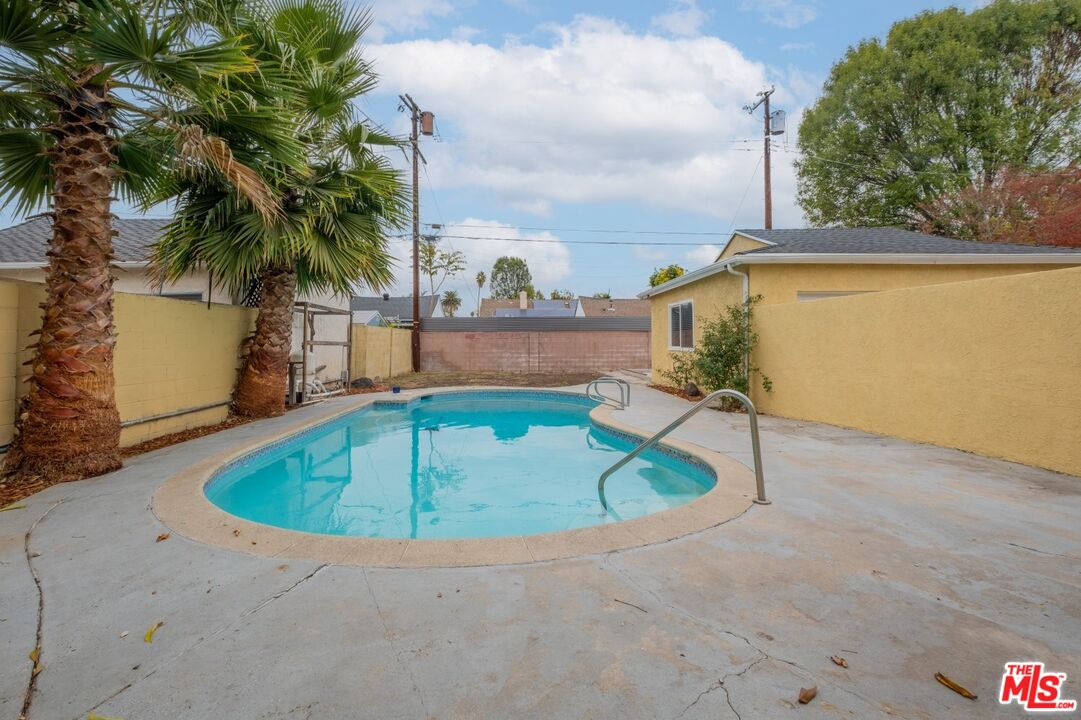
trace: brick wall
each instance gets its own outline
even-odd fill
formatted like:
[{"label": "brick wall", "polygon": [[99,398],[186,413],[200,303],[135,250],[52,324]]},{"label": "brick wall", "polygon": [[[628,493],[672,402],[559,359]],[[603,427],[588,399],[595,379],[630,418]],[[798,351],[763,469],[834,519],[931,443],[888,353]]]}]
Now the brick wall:
[{"label": "brick wall", "polygon": [[566,372],[570,371],[609,370],[650,367],[650,333],[646,331],[628,331],[432,332],[421,332],[421,371]]}]

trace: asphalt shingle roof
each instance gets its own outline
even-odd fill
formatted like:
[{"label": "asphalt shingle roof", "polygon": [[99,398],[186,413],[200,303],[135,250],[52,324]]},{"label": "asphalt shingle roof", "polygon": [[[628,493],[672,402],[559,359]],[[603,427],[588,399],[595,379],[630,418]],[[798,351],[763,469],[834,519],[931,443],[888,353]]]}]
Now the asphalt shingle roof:
[{"label": "asphalt shingle roof", "polygon": [[[354,311],[371,310],[378,311],[383,317],[388,319],[397,318],[403,321],[411,321],[413,317],[412,308],[412,296],[404,296],[390,297],[384,301],[383,296],[353,296],[350,301],[350,309]],[[420,299],[421,318],[431,318],[439,301],[440,295],[422,295]]]},{"label": "asphalt shingle roof", "polygon": [[[45,254],[51,234],[50,220],[46,217],[39,217],[11,227],[0,229],[0,263],[38,263],[45,264],[47,260]],[[119,262],[139,262],[147,259],[151,247],[157,240],[167,223],[168,219],[113,219],[113,227],[118,233],[114,238],[114,261]]]},{"label": "asphalt shingle roof", "polygon": [[834,254],[1016,254],[1081,253],[1081,248],[1074,248],[966,241],[894,228],[822,228],[800,229],[743,229],[734,232],[776,244],[738,254],[743,255],[756,255],[786,253]]}]

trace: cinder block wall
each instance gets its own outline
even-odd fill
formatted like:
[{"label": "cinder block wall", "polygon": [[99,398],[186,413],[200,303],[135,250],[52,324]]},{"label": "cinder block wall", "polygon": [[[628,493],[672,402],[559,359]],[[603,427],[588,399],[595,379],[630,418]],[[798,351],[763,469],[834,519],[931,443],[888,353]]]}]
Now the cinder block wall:
[{"label": "cinder block wall", "polygon": [[615,370],[622,368],[650,368],[650,333],[646,331],[555,331],[533,332],[444,332],[421,332],[421,370],[432,371],[566,372]]},{"label": "cinder block wall", "polygon": [[[121,432],[121,444],[126,446],[169,433],[219,422],[226,417],[240,362],[239,351],[243,341],[253,330],[256,310],[216,304],[208,308],[204,303],[117,292],[114,296],[114,318],[118,335],[114,363],[117,404],[122,423],[207,405],[216,407],[132,425]],[[45,289],[43,284],[0,280],[0,444],[10,443],[17,397],[26,392],[24,361],[31,359],[37,336],[30,334],[39,328]]]},{"label": "cinder block wall", "polygon": [[772,379],[773,392],[753,391],[756,404],[765,413],[822,422],[956,448],[1081,476],[1081,268],[1024,274],[762,307],[755,312],[755,327],[760,339],[754,362]]},{"label": "cinder block wall", "polygon": [[411,372],[412,368],[411,341],[409,330],[353,324],[352,329],[352,362],[351,377],[388,378]]}]

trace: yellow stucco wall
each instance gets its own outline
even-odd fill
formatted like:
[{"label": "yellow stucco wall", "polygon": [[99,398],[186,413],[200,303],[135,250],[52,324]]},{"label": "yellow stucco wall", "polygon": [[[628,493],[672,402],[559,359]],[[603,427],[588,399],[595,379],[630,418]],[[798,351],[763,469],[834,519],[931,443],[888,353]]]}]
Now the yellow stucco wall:
[{"label": "yellow stucco wall", "polygon": [[763,295],[762,305],[797,302],[797,292],[869,292],[956,282],[992,277],[1059,269],[1064,266],[987,264],[977,265],[931,264],[913,265],[872,264],[858,265],[825,264],[819,265],[787,264],[761,265],[740,266],[739,270],[749,270],[751,281],[751,295]]},{"label": "yellow stucco wall", "polygon": [[1081,476],[1081,267],[790,304],[777,304],[758,309],[755,325],[761,339],[754,360],[773,381],[773,393],[754,391],[755,403],[766,413],[839,425],[956,448]]},{"label": "yellow stucco wall", "polygon": [[718,259],[725,259],[733,255],[744,252],[767,246],[767,243],[760,242],[740,235],[733,235],[724,248]]},{"label": "yellow stucco wall", "polygon": [[20,338],[18,330],[19,316],[19,286],[14,282],[0,282],[0,445],[6,445],[12,441],[19,367],[18,353]]},{"label": "yellow stucco wall", "polygon": [[652,381],[659,384],[672,384],[661,375],[664,371],[672,369],[669,329],[669,304],[693,301],[695,320],[693,324],[694,336],[697,345],[701,337],[702,318],[717,317],[727,305],[741,303],[742,293],[741,279],[728,273],[719,273],[661,294],[651,298],[651,339]]},{"label": "yellow stucco wall", "polygon": [[[114,316],[118,336],[114,362],[117,404],[122,422],[230,400],[237,375],[240,345],[253,329],[256,310],[216,304],[208,308],[205,304],[138,294],[115,293]],[[29,334],[40,326],[40,304],[45,296],[43,284],[0,281],[0,360],[0,382],[11,377],[10,385],[0,385],[0,440],[9,443],[16,396],[25,392],[25,383],[15,381],[15,373],[2,375],[9,367],[4,348],[15,347],[15,371],[25,370],[20,364],[31,358],[36,337]],[[169,433],[218,422],[226,418],[228,407],[222,404],[215,408],[126,427],[121,433],[121,444],[126,446]],[[16,323],[13,339],[6,320],[12,317]]]},{"label": "yellow stucco wall", "polygon": [[407,330],[354,324],[352,328],[352,377],[387,378],[411,372],[412,368],[411,343],[411,332]]},{"label": "yellow stucco wall", "polygon": [[[750,295],[762,295],[761,306],[796,302],[798,292],[872,292],[1061,269],[1062,266],[1038,265],[926,265],[757,264],[737,266],[736,270],[748,273]],[[661,373],[671,368],[671,351],[669,347],[668,305],[693,299],[695,310],[694,335],[697,344],[701,336],[702,320],[719,316],[726,305],[740,303],[742,296],[741,279],[726,272],[720,272],[651,298],[653,381],[662,384],[667,382]]]}]

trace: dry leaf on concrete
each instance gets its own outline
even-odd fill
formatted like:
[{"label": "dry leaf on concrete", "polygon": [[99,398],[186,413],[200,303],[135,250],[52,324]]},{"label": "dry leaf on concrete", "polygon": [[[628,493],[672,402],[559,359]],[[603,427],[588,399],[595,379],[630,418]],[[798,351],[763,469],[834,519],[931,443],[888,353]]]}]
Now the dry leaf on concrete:
[{"label": "dry leaf on concrete", "polygon": [[848,668],[848,663],[846,659],[837,655],[829,657],[834,664],[844,668]]},{"label": "dry leaf on concrete", "polygon": [[159,621],[150,627],[147,631],[144,636],[144,642],[148,644],[152,644],[153,635],[158,629],[164,625],[164,621]]},{"label": "dry leaf on concrete", "polygon": [[799,704],[806,704],[812,701],[817,696],[817,685],[810,688],[801,688],[798,697]]},{"label": "dry leaf on concrete", "polygon": [[936,671],[935,678],[938,682],[960,695],[968,699],[973,700],[977,700],[977,695],[969,691],[941,673]]},{"label": "dry leaf on concrete", "polygon": [[157,535],[156,542],[160,543],[170,538],[171,534],[167,532]]}]

